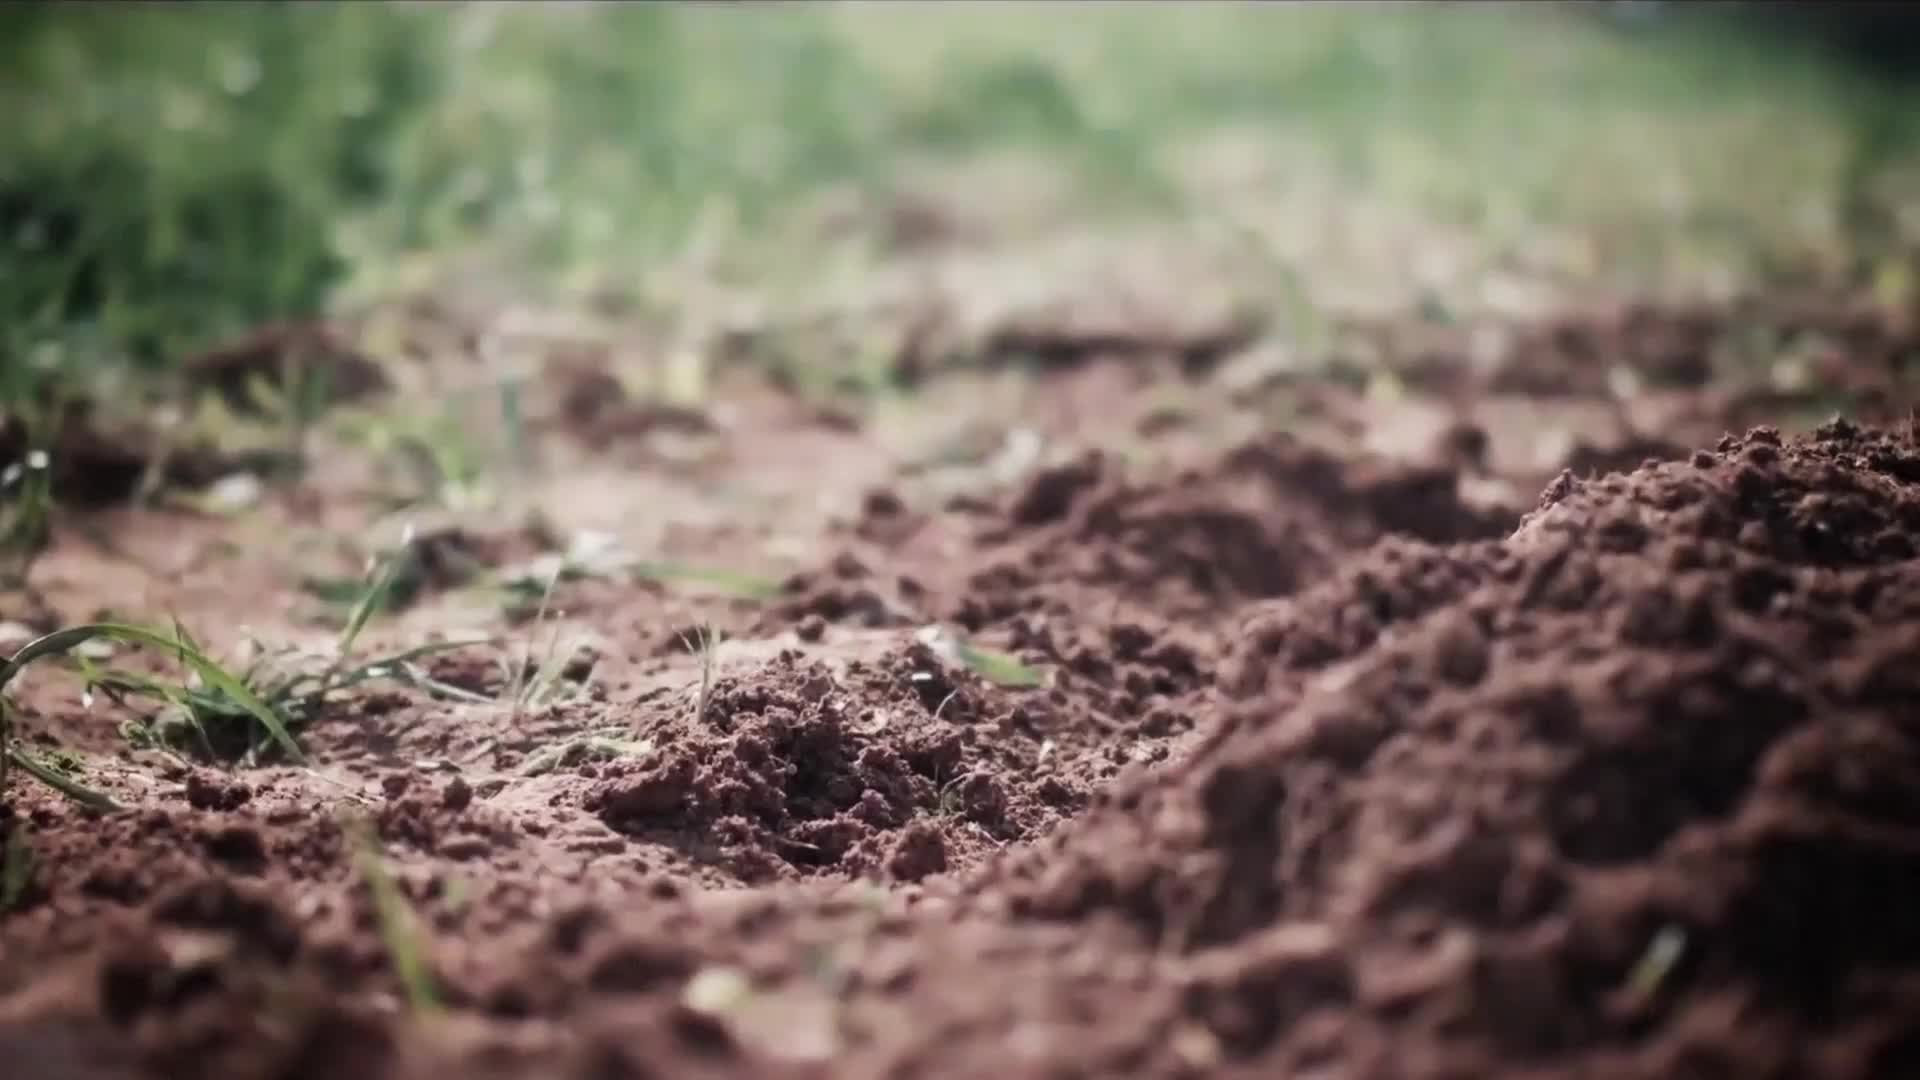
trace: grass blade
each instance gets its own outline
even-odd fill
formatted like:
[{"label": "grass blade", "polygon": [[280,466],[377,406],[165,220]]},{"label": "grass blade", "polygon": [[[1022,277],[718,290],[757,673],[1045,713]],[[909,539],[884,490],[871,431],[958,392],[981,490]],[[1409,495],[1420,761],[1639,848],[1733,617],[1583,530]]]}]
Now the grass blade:
[{"label": "grass blade", "polygon": [[40,762],[35,758],[9,746],[4,753],[9,762],[42,783],[75,802],[93,809],[108,811],[121,809],[120,805],[108,795],[75,782],[56,770]]},{"label": "grass blade", "polygon": [[337,654],[343,658],[349,655],[358,637],[373,615],[384,603],[404,562],[411,556],[412,535],[410,528],[398,551],[388,557],[354,606],[337,647]]},{"label": "grass blade", "polygon": [[371,892],[381,935],[410,1006],[417,1013],[432,1013],[439,1009],[438,994],[417,937],[413,914],[404,896],[387,870],[377,839],[371,827],[361,824],[351,830],[358,835],[356,863]]},{"label": "grass blade", "polygon": [[[322,695],[355,686],[373,679],[385,677],[410,681],[404,669],[412,661],[429,656],[462,648],[494,644],[491,639],[462,639],[427,643],[349,668],[337,663],[328,671],[320,675],[302,674],[289,680],[275,689],[267,698],[275,704],[299,701],[310,701]],[[303,689],[310,682],[313,688]]]},{"label": "grass blade", "polygon": [[534,617],[533,628],[528,635],[520,664],[512,674],[511,685],[512,718],[517,721],[522,711],[529,670],[533,663],[533,633],[537,633],[540,624],[544,621],[553,592],[561,577],[562,567],[556,566],[548,577]]},{"label": "grass blade", "polygon": [[8,833],[3,854],[0,854],[0,912],[12,911],[24,898],[32,883],[35,858],[24,823],[16,823]]},{"label": "grass blade", "polygon": [[1044,686],[1046,681],[1045,672],[1027,665],[1009,655],[964,643],[957,645],[958,654],[967,667],[988,680],[1003,686],[1019,688],[1035,688]]},{"label": "grass blade", "polygon": [[62,655],[93,639],[102,638],[152,647],[173,653],[199,676],[203,683],[216,690],[255,719],[293,762],[305,764],[304,755],[281,718],[244,684],[211,659],[178,638],[144,628],[124,624],[96,623],[71,627],[45,635],[25,645],[0,667],[0,691],[27,665],[37,660]]},{"label": "grass blade", "polygon": [[742,598],[764,600],[780,594],[780,582],[741,572],[662,561],[642,561],[631,565],[632,572],[644,578],[665,582],[684,581],[703,585],[725,594]]},{"label": "grass blade", "polygon": [[187,648],[196,651],[201,651],[197,641],[181,622],[177,616],[170,616],[170,621],[177,641],[181,643]]}]

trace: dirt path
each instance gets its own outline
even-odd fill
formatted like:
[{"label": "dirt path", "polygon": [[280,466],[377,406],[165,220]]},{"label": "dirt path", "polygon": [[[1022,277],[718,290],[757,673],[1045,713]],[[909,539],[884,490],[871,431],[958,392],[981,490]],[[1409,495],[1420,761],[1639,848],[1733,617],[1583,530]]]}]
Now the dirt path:
[{"label": "dirt path", "polygon": [[[14,786],[0,812],[13,865],[0,933],[0,1056],[36,1078],[542,1076],[1900,1076],[1920,1073],[1920,735],[1920,440],[1907,421],[1920,338],[1875,309],[1770,297],[1746,306],[1617,309],[1504,328],[1410,323],[1351,329],[1341,354],[1310,371],[1221,326],[1155,336],[1063,321],[1003,328],[996,351],[1023,364],[950,372],[907,350],[914,395],[849,415],[732,368],[705,411],[626,404],[590,363],[557,369],[533,424],[543,462],[489,514],[416,527],[416,548],[499,571],[603,530],[654,567],[561,581],[536,617],[429,574],[418,602],[367,630],[368,652],[478,632],[498,640],[425,663],[438,689],[371,683],[331,698],[299,735],[313,766],[193,764],[127,747],[109,703],[83,704],[73,679],[35,668],[17,689],[29,745],[76,753],[81,775],[127,808],[95,814],[35,786]],[[42,623],[167,611],[228,656],[250,639],[325,651],[333,637],[297,576],[328,559],[346,574],[397,523],[368,509],[365,466],[345,460],[242,518],[131,510],[65,532],[34,574]],[[562,641],[551,696],[516,706],[515,660],[544,656]],[[660,569],[660,563],[751,571],[770,591]]]}]

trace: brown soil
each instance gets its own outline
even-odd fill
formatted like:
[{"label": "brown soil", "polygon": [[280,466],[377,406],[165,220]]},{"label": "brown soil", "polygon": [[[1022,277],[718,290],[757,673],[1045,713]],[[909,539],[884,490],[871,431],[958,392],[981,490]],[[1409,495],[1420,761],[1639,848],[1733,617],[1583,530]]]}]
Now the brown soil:
[{"label": "brown soil", "polygon": [[339,331],[323,322],[272,324],[189,358],[182,365],[190,386],[216,392],[233,408],[246,411],[259,408],[261,383],[269,391],[290,395],[301,392],[300,382],[311,384],[307,391],[337,403],[359,399],[387,388],[389,381],[376,363],[358,354],[342,340]]},{"label": "brown soil", "polygon": [[[367,648],[404,648],[488,619],[515,644],[446,654],[429,671],[456,694],[370,682],[329,700],[299,734],[313,768],[169,757],[121,741],[114,709],[37,667],[14,687],[26,747],[78,753],[82,776],[128,808],[94,813],[17,778],[0,811],[13,866],[0,919],[0,1057],[33,1078],[827,1076],[1900,1077],[1920,1068],[1920,432],[1896,417],[1912,404],[1907,331],[1881,316],[1784,302],[1669,311],[1647,306],[1498,331],[1401,327],[1353,337],[1401,387],[1384,396],[1336,373],[1246,379],[1247,339],[1026,320],[994,340],[1043,361],[1032,373],[933,367],[901,411],[832,412],[739,376],[704,414],[643,404],[590,362],[560,362],[542,414],[538,528],[498,514],[420,533],[418,592],[367,631]],[[359,536],[323,556],[352,574],[373,526],[344,465],[234,521],[124,509],[92,520],[119,544],[105,552],[66,522],[34,574],[34,627],[114,610],[170,612],[227,655],[249,637],[324,649],[285,536]],[[648,560],[773,570],[773,596],[735,598],[661,571],[562,582],[544,623],[470,602],[471,577],[533,556],[580,527],[641,535]],[[584,635],[562,665],[563,699],[520,709],[500,700],[547,625]],[[1009,654],[1037,687],[965,659],[975,648]],[[1852,422],[1798,428],[1840,392]],[[1797,345],[1752,345],[1757,311]],[[433,995],[414,1002],[404,968],[416,957]],[[404,898],[396,940],[382,888]]]}]

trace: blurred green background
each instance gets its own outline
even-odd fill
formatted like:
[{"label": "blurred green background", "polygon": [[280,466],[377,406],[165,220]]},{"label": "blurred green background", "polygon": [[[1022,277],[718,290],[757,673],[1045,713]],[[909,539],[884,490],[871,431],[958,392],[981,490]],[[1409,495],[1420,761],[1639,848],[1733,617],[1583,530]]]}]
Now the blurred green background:
[{"label": "blurred green background", "polygon": [[1913,92],[1787,35],[1752,32],[1749,20],[1672,8],[1642,20],[1587,5],[1128,5],[146,4],[23,4],[0,8],[0,359],[16,396],[30,377],[123,360],[152,369],[260,321],[419,290],[449,266],[494,265],[534,295],[621,292],[717,219],[729,223],[711,272],[741,280],[809,274],[821,239],[780,226],[793,208],[833,187],[875,198],[949,162],[1009,151],[1046,159],[1071,185],[1070,213],[1089,222],[1145,215],[1178,222],[1220,195],[1182,180],[1181,162],[1212,133],[1231,131],[1269,156],[1236,191],[1253,200],[1271,177],[1312,174],[1522,250],[1533,228],[1569,227],[1596,239],[1604,266],[1661,281],[1665,269],[1708,262],[1744,279],[1862,274],[1913,247]]}]

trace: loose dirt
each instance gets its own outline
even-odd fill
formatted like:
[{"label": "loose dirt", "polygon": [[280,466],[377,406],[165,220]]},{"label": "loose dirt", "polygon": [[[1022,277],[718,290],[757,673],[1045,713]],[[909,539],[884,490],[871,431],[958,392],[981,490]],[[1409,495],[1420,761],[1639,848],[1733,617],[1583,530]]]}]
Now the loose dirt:
[{"label": "loose dirt", "polygon": [[[1920,1067],[1920,434],[1906,419],[1916,345],[1898,318],[1781,300],[1673,311],[1644,305],[1530,326],[1356,328],[1352,355],[1313,372],[1267,364],[1240,329],[1196,352],[1173,333],[1110,341],[1072,321],[1005,330],[1048,361],[1032,372],[919,366],[905,403],[834,413],[742,374],[695,412],[646,406],[577,357],[533,423],[547,470],[537,528],[504,512],[431,535],[412,606],[372,625],[367,646],[405,648],[491,619],[518,644],[447,653],[430,667],[438,688],[369,683],[331,698],[300,732],[311,769],[135,752],[112,731],[121,715],[50,670],[21,678],[17,720],[30,749],[75,753],[82,775],[128,808],[101,814],[17,783],[0,806],[9,864],[0,942],[0,1057],[33,1078],[850,1076],[1903,1077]],[[83,621],[102,608],[172,611],[220,650],[252,638],[325,647],[284,548],[247,538],[370,529],[347,480],[321,473],[302,497],[270,497],[247,523],[164,510],[111,511],[112,553],[66,528],[35,572],[35,624]],[[648,556],[761,571],[772,587],[749,597],[655,570],[558,584],[544,621],[473,602],[468,577],[536,555],[572,529],[643,535]],[[511,701],[548,622],[570,643],[553,701]]]}]

